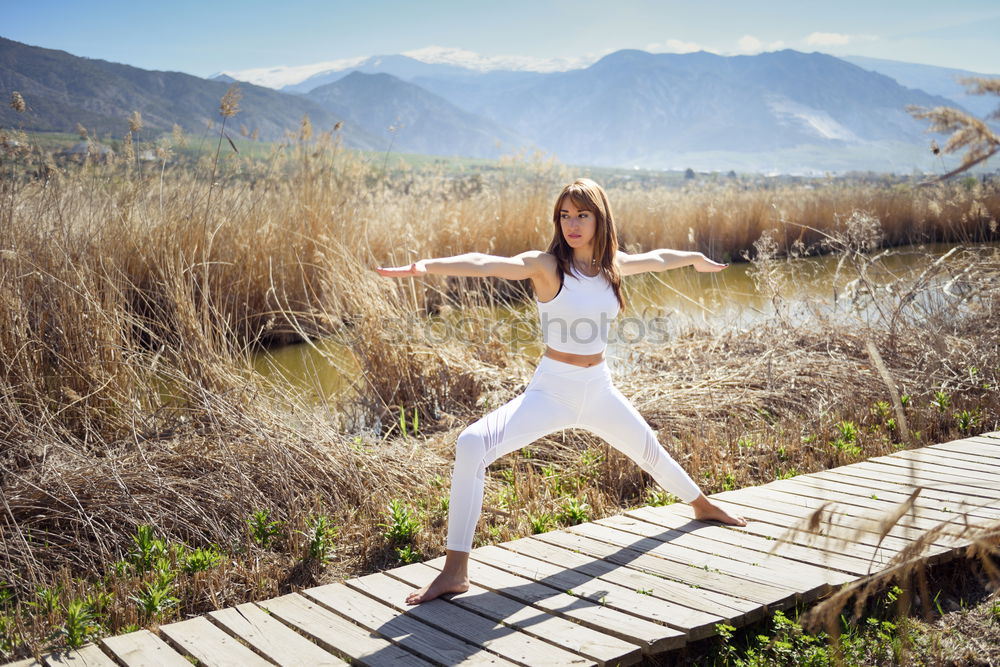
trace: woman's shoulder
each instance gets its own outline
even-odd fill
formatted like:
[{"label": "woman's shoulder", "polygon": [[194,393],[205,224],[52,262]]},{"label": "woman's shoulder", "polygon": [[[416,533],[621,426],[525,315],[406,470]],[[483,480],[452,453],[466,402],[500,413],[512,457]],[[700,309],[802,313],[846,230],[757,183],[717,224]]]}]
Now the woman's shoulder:
[{"label": "woman's shoulder", "polygon": [[545,251],[539,250],[530,250],[519,254],[517,257],[527,266],[532,266],[545,272],[555,274],[558,264],[554,255]]}]

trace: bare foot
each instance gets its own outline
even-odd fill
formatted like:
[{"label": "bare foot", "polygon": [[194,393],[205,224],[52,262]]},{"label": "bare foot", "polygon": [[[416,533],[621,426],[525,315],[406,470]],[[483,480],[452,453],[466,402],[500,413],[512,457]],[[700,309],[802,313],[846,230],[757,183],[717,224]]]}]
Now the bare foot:
[{"label": "bare foot", "polygon": [[725,524],[742,527],[747,525],[747,519],[741,516],[731,515],[719,506],[712,502],[703,495],[695,501],[691,503],[694,513],[695,519],[705,521],[712,520],[719,521]]},{"label": "bare foot", "polygon": [[467,576],[457,575],[450,575],[442,572],[429,584],[409,594],[406,600],[407,604],[414,605],[434,599],[446,593],[461,593],[469,590],[470,583]]}]

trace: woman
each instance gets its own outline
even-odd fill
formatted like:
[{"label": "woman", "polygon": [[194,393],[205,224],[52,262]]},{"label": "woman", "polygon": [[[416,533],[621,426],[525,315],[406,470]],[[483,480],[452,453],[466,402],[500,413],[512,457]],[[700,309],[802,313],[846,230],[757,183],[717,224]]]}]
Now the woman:
[{"label": "woman", "polygon": [[530,280],[539,311],[546,350],[525,392],[466,428],[458,437],[450,498],[446,563],[440,575],[429,585],[411,594],[406,602],[415,604],[436,598],[443,593],[468,591],[468,560],[474,532],[481,511],[486,467],[493,461],[555,431],[571,427],[588,429],[633,459],[664,488],[693,506],[695,518],[742,526],[747,520],[730,514],[708,500],[682,468],[660,446],[652,429],[612,383],[604,356],[610,324],[623,305],[620,286],[621,276],[650,271],[661,271],[689,265],[702,272],[714,272],[727,268],[698,253],[662,249],[632,256],[619,251],[615,224],[605,191],[590,179],[579,179],[561,191],[553,213],[554,233],[547,252],[529,251],[509,258],[476,253],[417,261],[408,266],[376,269],[384,277],[403,277],[436,274]]}]

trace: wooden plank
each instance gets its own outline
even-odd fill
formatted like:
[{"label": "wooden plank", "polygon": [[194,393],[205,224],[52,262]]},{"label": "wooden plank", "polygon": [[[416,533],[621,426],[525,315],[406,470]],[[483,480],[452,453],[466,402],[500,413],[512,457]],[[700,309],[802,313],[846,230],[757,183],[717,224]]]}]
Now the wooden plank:
[{"label": "wooden plank", "polygon": [[325,649],[348,660],[373,667],[394,667],[398,665],[433,665],[431,663],[381,637],[377,636],[299,594],[290,594],[256,604],[284,622],[292,625]]},{"label": "wooden plank", "polygon": [[113,637],[104,638],[99,641],[103,648],[121,663],[129,667],[191,667],[191,663],[182,655],[176,651],[159,637],[145,629]]},{"label": "wooden plank", "polygon": [[[632,590],[642,590],[653,596],[693,609],[720,617],[730,624],[743,624],[748,614],[760,607],[755,603],[699,588],[654,574],[634,565],[635,559],[643,555],[640,551],[632,550],[622,553],[622,557],[616,560],[595,554],[593,549],[589,550],[580,549],[578,540],[565,531],[555,531],[526,539],[500,545],[531,557],[538,558],[578,571],[586,575],[603,579]],[[623,551],[610,545],[605,545],[609,554]],[[714,626],[708,636],[714,634]]]},{"label": "wooden plank", "polygon": [[408,605],[403,601],[412,588],[406,584],[383,573],[377,573],[346,581],[345,585],[377,600],[383,601],[397,611],[419,620],[443,632],[493,652],[517,664],[529,667],[536,665],[595,665],[595,662],[580,655],[547,643],[440,599],[433,600],[414,606]]},{"label": "wooden plank", "polygon": [[[938,503],[940,508],[947,508],[942,511],[958,511],[963,505],[970,509],[976,516],[991,517],[1000,510],[994,510],[996,503],[991,499],[971,498],[965,494],[941,489],[940,487],[923,487],[920,496],[929,502]],[[904,487],[895,482],[882,479],[870,478],[865,479],[831,470],[809,475],[811,479],[836,482],[857,486],[877,495],[892,494],[905,497],[909,495],[910,487]]]},{"label": "wooden plank", "polygon": [[607,607],[644,619],[654,621],[683,634],[689,642],[692,638],[691,623],[695,624],[699,637],[704,636],[701,625],[706,622],[712,627],[723,620],[720,616],[699,614],[693,610],[658,599],[606,581],[596,580],[592,577],[573,570],[569,570],[554,564],[528,557],[494,546],[486,546],[473,550],[471,558],[534,580],[558,590],[572,591],[574,595],[594,600]]},{"label": "wooden plank", "polygon": [[196,617],[187,620],[166,625],[160,626],[159,630],[165,637],[182,651],[192,656],[202,664],[214,667],[267,667],[270,663],[213,624],[206,617]]},{"label": "wooden plank", "polygon": [[408,614],[401,614],[390,607],[340,583],[336,583],[304,590],[301,594],[331,610],[357,623],[368,630],[435,663],[450,665],[494,665],[511,666],[515,663],[487,651],[480,646],[440,631]]},{"label": "wooden plank", "polygon": [[[945,456],[955,458],[969,458],[980,461],[992,461],[996,458],[988,454],[975,451],[982,448],[982,443],[970,442],[965,443],[960,441],[953,446],[944,447],[950,443],[945,443],[913,448],[900,450],[894,453],[899,454],[904,454],[910,452],[926,452],[935,456]],[[992,449],[988,449],[987,452],[992,452]],[[971,450],[966,447],[971,447]]]},{"label": "wooden plank", "polygon": [[984,485],[990,488],[1000,490],[1000,475],[976,470],[956,468],[935,462],[902,459],[889,457],[875,457],[867,463],[891,466],[897,469],[899,473],[921,477],[928,476],[933,476],[939,480],[953,480],[959,483],[970,484],[977,486]]},{"label": "wooden plank", "polygon": [[[781,487],[781,493],[794,494],[804,498],[809,505],[818,507],[827,502],[837,503],[838,507],[858,507],[858,517],[875,511],[876,516],[891,517],[898,509],[901,503],[848,494],[803,483],[791,484],[791,480],[786,480]],[[946,531],[935,541],[957,548],[966,544],[965,538],[960,538],[956,535],[967,525],[969,518],[955,512],[945,512],[915,504],[908,511],[897,519],[895,525],[912,527],[919,531],[934,530],[942,530]],[[948,534],[956,536],[949,539]]]},{"label": "wooden plank", "polygon": [[[849,496],[845,499],[807,485],[791,484],[791,480],[783,480],[780,484],[776,483],[754,488],[747,492],[776,500],[815,510],[825,506],[832,506],[847,516],[862,519],[869,519],[880,524],[892,511],[894,506],[880,501]],[[895,525],[906,526],[919,531],[929,530],[938,526],[941,521],[933,517],[908,512],[898,519]],[[945,515],[944,520],[949,520],[954,517]]]},{"label": "wooden plank", "polygon": [[118,667],[113,659],[108,656],[95,644],[90,644],[77,649],[54,652],[43,656],[43,663],[48,666],[72,665],[76,667]]},{"label": "wooden plank", "polygon": [[[644,606],[642,615],[662,622],[669,626],[687,633],[689,642],[716,635],[715,626],[719,623],[732,621],[732,609],[719,610],[705,600],[701,605],[689,595],[690,588],[614,564],[567,550],[556,545],[532,538],[525,538],[498,545],[518,554],[579,573],[597,585],[610,584],[609,592],[605,594],[605,604],[613,605],[622,591],[632,598],[637,594],[653,598],[657,602]],[[687,605],[676,597],[685,594]],[[662,618],[655,616],[653,612],[663,614]]]},{"label": "wooden plank", "polygon": [[[926,469],[930,472],[953,475],[963,478],[967,477],[976,480],[990,479],[995,483],[1000,480],[1000,464],[981,463],[977,464],[969,462],[964,465],[956,465],[954,460],[947,462],[940,462],[935,453],[921,450],[912,450],[906,456],[898,455],[878,456],[867,459],[864,463],[876,463],[890,465],[920,471]],[[995,459],[980,459],[980,461],[995,461]]]},{"label": "wooden plank", "polygon": [[[475,560],[470,560],[469,573],[471,580],[484,588],[491,590],[533,606],[578,622],[586,626],[639,645],[644,654],[651,655],[678,648],[687,643],[684,633],[619,611],[602,605],[597,601],[561,592],[549,586]],[[429,561],[430,565],[438,569],[442,566],[443,558]]]},{"label": "wooden plank", "polygon": [[[803,517],[808,517],[822,507],[826,506],[825,511],[833,515],[820,521],[821,527],[830,526],[857,532],[860,539],[866,532],[868,541],[878,545],[884,530],[882,524],[884,513],[873,512],[862,508],[831,501],[827,502],[789,493],[772,488],[749,488],[736,502],[752,504],[758,506],[785,511],[799,511]],[[905,516],[888,528],[887,534],[904,538],[912,542],[922,537],[925,531],[938,526],[939,522]],[[946,554],[958,547],[953,538],[942,534],[930,544],[945,548],[941,555],[946,558],[950,558]]]},{"label": "wooden plank", "polygon": [[[772,573],[772,579],[783,579],[801,590],[811,589],[818,583],[837,585],[853,580],[852,576],[830,570],[828,562],[822,567],[815,566],[817,554],[815,550],[806,550],[809,554],[801,559],[789,559],[784,556],[768,553],[773,545],[766,540],[729,529],[719,528],[718,539],[713,539],[690,529],[682,530],[639,519],[634,516],[613,516],[596,522],[610,527],[666,542],[675,547],[684,547],[712,555],[723,555],[727,558],[749,564],[756,564]],[[849,569],[843,571],[856,575],[867,571],[867,561],[837,556],[840,560],[849,560]],[[745,542],[752,542],[757,548],[746,547]],[[678,518],[678,524],[691,523]]]},{"label": "wooden plank", "polygon": [[[886,503],[897,504],[907,501],[913,490],[893,483],[880,480],[862,480],[858,477],[840,476],[835,473],[831,474],[803,476],[794,480],[796,485],[809,486]],[[967,498],[963,495],[937,491],[931,487],[921,487],[920,492],[914,500],[915,505],[927,513],[926,517],[943,518],[942,514],[953,514],[956,505]],[[1000,517],[1000,507],[979,506],[983,518]],[[974,509],[970,504],[969,509]]]},{"label": "wooden plank", "polygon": [[905,450],[897,453],[900,455],[909,455],[910,452],[918,452],[950,465],[964,463],[972,463],[980,465],[985,465],[995,469],[1000,463],[996,459],[971,452],[965,452],[940,449],[922,448],[918,450]]},{"label": "wooden plank", "polygon": [[[772,581],[759,581],[743,574],[739,576],[723,571],[714,565],[724,564],[719,558],[705,555],[700,562],[689,562],[677,557],[677,552],[669,544],[654,539],[641,537],[600,524],[579,524],[571,533],[610,544],[619,548],[660,558],[655,574],[739,599],[743,599],[772,608],[782,609],[803,598],[803,593],[794,587]],[[826,585],[817,585],[826,590]]]},{"label": "wooden plank", "polygon": [[985,444],[1000,447],[1000,437],[997,432],[987,434],[981,434],[962,439],[958,442],[969,442],[979,444]]},{"label": "wooden plank", "polygon": [[843,473],[863,477],[876,477],[910,485],[911,489],[917,486],[932,486],[936,488],[945,488],[963,493],[967,495],[995,499],[1000,498],[1000,489],[988,482],[977,482],[970,480],[961,480],[942,478],[938,475],[924,474],[916,478],[892,466],[881,464],[858,463],[839,468]]},{"label": "wooden plank", "polygon": [[318,667],[345,665],[349,663],[324,650],[253,604],[241,604],[236,607],[210,612],[209,617],[229,633],[243,640],[259,653],[276,664],[292,667],[299,665],[308,665]]},{"label": "wooden plank", "polygon": [[870,460],[878,460],[882,458],[904,461],[917,461],[921,463],[930,463],[969,472],[974,471],[987,473],[995,476],[1000,470],[1000,466],[993,460],[971,454],[961,454],[945,451],[931,452],[921,449],[902,451],[887,457],[879,457]]},{"label": "wooden plank", "polygon": [[[724,527],[686,518],[674,512],[665,512],[659,507],[645,507],[631,510],[621,517],[612,517],[595,523],[611,525],[619,529],[655,538],[657,529],[666,529],[689,533],[710,541],[738,545],[750,553],[757,553],[756,560],[782,559],[791,560],[813,566],[833,583],[830,571],[838,571],[854,575],[864,575],[870,572],[870,559],[843,554],[839,550],[825,551],[816,546],[804,546],[786,542],[781,544],[780,551],[776,551],[776,539],[782,531],[778,530],[766,530],[767,535],[747,531],[744,527],[736,528]],[[768,528],[767,523],[762,526],[758,524],[757,528]]]},{"label": "wooden plank", "polygon": [[[908,538],[898,526],[886,536],[880,538],[877,533],[857,529],[848,522],[833,524],[825,521],[818,526],[816,531],[805,531],[806,520],[814,511],[807,508],[796,508],[780,503],[748,497],[734,497],[733,502],[713,496],[712,500],[731,512],[741,513],[752,521],[750,525],[740,529],[765,534],[768,529],[757,522],[769,523],[782,528],[775,537],[780,540],[793,538],[797,544],[816,544],[824,549],[841,551],[860,558],[872,558],[873,572],[877,570],[902,548],[907,548],[915,538],[912,534]],[[928,547],[932,562],[951,559],[954,546],[931,543]]]},{"label": "wooden plank", "polygon": [[776,490],[764,489],[752,488],[742,489],[743,493],[727,492],[719,495],[717,499],[749,508],[758,508],[792,515],[806,520],[821,506],[826,505],[825,515],[818,525],[821,531],[834,528],[868,534],[869,538],[877,541],[881,532],[880,520],[869,517],[856,516],[857,512],[848,507],[839,506],[835,503],[810,502],[805,498],[780,493]]},{"label": "wooden plank", "polygon": [[766,606],[756,602],[727,595],[668,577],[667,574],[675,574],[676,569],[673,562],[636,550],[618,547],[612,544],[567,531],[553,531],[535,536],[537,538],[587,556],[623,566],[628,569],[651,575],[662,583],[657,586],[646,585],[650,590],[663,592],[687,589],[683,594],[677,593],[677,602],[700,598],[712,605],[704,609],[732,619],[733,623],[749,623],[764,617]]},{"label": "wooden plank", "polygon": [[[633,665],[642,659],[641,649],[636,645],[540,610],[507,597],[472,584],[466,593],[443,596],[440,600],[477,613],[493,621],[515,628],[521,632],[578,653],[592,660],[601,667],[609,665]],[[439,572],[425,563],[415,563],[390,570],[384,573],[413,587],[422,587],[432,582]]]},{"label": "wooden plank", "polygon": [[930,445],[924,448],[933,451],[942,450],[966,453],[974,453],[980,456],[995,459],[1000,458],[1000,447],[997,446],[997,440],[976,438],[960,441],[955,441]]},{"label": "wooden plank", "polygon": [[33,658],[27,658],[14,662],[8,663],[4,663],[2,667],[43,667],[42,663]]},{"label": "wooden plank", "polygon": [[[909,494],[894,489],[892,484],[884,484],[880,486],[852,484],[836,478],[805,475],[794,479],[801,485],[823,490],[828,493],[840,494],[844,497],[854,496],[860,498],[867,498],[895,506],[909,499]],[[926,488],[922,490],[913,503],[923,511],[934,510],[939,515],[947,515],[952,517],[966,513],[977,518],[988,519],[1000,518],[1000,508],[996,509],[968,506],[963,510],[959,499],[953,498],[943,499],[931,495]],[[848,477],[844,479],[858,479]]]}]

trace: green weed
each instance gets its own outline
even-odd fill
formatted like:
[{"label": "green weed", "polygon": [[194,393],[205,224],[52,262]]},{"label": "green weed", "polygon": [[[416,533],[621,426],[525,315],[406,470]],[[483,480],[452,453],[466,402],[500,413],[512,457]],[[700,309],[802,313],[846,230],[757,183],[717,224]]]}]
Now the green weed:
[{"label": "green weed", "polygon": [[409,434],[416,435],[419,433],[419,413],[416,407],[413,408],[411,420],[408,422],[404,406],[400,405],[399,408],[399,420],[400,432],[405,439]]},{"label": "green weed", "polygon": [[221,563],[223,556],[214,546],[206,548],[198,548],[185,555],[181,561],[181,568],[185,573],[190,574],[210,569],[215,567]]},{"label": "green weed", "polygon": [[75,649],[79,648],[101,633],[102,629],[90,607],[84,599],[73,599],[66,608],[65,621],[62,627],[56,632],[56,636],[61,637],[66,647]]},{"label": "green weed", "polygon": [[589,517],[590,507],[588,503],[583,502],[576,498],[568,498],[560,508],[559,519],[564,525],[575,525],[589,521]]},{"label": "green weed", "polygon": [[323,563],[329,560],[332,555],[338,530],[326,515],[315,515],[308,518],[306,530],[302,533],[307,539],[308,558]]},{"label": "green weed", "polygon": [[257,545],[263,548],[268,548],[281,533],[283,526],[283,522],[275,520],[271,520],[269,513],[266,509],[261,509],[256,511],[247,518],[246,521],[250,531],[250,537]]},{"label": "green weed", "polygon": [[886,401],[876,401],[872,406],[871,413],[880,420],[884,422],[890,418],[892,409],[890,403]]},{"label": "green weed", "polygon": [[502,486],[499,490],[496,497],[496,504],[498,508],[508,512],[512,510],[516,504],[517,500],[517,496],[516,492],[512,486]]},{"label": "green weed", "polygon": [[423,559],[423,556],[419,550],[417,550],[410,545],[407,545],[403,547],[397,547],[396,550],[397,555],[400,561],[405,564],[409,564],[419,562]]},{"label": "green weed", "polygon": [[411,542],[422,527],[412,513],[411,509],[401,501],[393,498],[388,505],[387,522],[379,525],[385,529],[384,536],[390,543],[401,544]]},{"label": "green weed", "polygon": [[21,643],[21,638],[17,630],[16,621],[14,617],[4,614],[0,614],[0,656],[10,656]]},{"label": "green weed", "polygon": [[947,393],[942,390],[935,391],[934,397],[931,401],[930,405],[937,408],[942,413],[946,412],[951,407],[951,398]]},{"label": "green weed", "polygon": [[543,466],[541,470],[545,481],[550,490],[551,494],[555,496],[562,496],[566,490],[566,485],[561,476],[556,470],[554,465],[549,465]]},{"label": "green weed", "polygon": [[13,602],[14,596],[13,588],[8,585],[5,581],[0,580],[0,609],[5,608]]},{"label": "green weed", "polygon": [[582,452],[580,459],[580,465],[582,469],[582,477],[589,479],[593,479],[597,477],[600,471],[601,464],[604,460],[604,455],[594,449],[589,448]]},{"label": "green weed", "polygon": [[853,456],[860,456],[861,450],[857,443],[858,427],[853,421],[843,421],[836,424],[837,436],[830,444],[839,450]]},{"label": "green weed", "polygon": [[99,616],[104,614],[110,609],[114,599],[114,593],[110,591],[97,590],[87,593],[83,599],[86,605],[95,616]]},{"label": "green weed", "polygon": [[679,498],[672,494],[661,489],[652,489],[647,490],[646,505],[653,506],[664,506],[673,504],[679,501]]},{"label": "green weed", "polygon": [[138,574],[150,571],[158,561],[166,557],[168,552],[165,541],[155,537],[152,526],[146,525],[137,526],[136,534],[132,536],[133,547],[128,556],[128,562]]},{"label": "green weed", "polygon": [[62,589],[61,584],[53,587],[38,587],[36,590],[36,599],[28,604],[41,613],[47,615],[53,615],[59,608],[59,600]]},{"label": "green weed", "polygon": [[532,529],[532,534],[539,534],[544,533],[552,529],[554,520],[553,516],[547,513],[543,513],[538,515],[528,515],[528,519]]},{"label": "green weed", "polygon": [[141,614],[148,619],[154,619],[165,614],[179,603],[179,599],[172,595],[173,587],[171,582],[159,580],[154,582],[147,583],[139,593],[130,597],[137,605]]},{"label": "green weed", "polygon": [[955,413],[954,416],[958,428],[960,432],[965,433],[969,432],[978,425],[980,420],[978,411],[961,410],[961,411]]},{"label": "green weed", "polygon": [[722,487],[724,491],[729,491],[733,490],[737,488],[737,483],[734,474],[730,472],[727,472],[724,477]]}]

